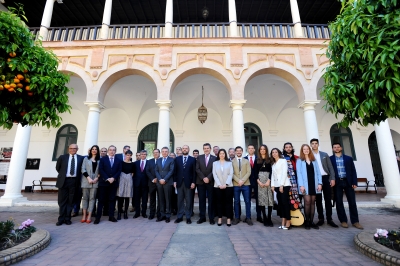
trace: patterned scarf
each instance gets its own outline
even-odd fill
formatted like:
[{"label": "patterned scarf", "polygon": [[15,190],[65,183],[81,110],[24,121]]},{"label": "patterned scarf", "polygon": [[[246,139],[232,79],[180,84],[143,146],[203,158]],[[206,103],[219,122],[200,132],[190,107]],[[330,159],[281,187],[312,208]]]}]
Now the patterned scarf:
[{"label": "patterned scarf", "polygon": [[290,192],[289,190],[289,195],[291,207],[291,210],[302,209],[303,207],[300,200],[299,201],[298,188],[297,180],[294,168],[289,156],[285,156],[286,161],[287,159],[288,169],[288,178],[290,179],[291,187]]}]

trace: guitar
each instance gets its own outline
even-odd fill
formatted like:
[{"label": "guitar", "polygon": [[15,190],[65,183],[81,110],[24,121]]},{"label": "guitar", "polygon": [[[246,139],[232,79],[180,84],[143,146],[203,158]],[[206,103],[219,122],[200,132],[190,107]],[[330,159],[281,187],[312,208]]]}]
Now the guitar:
[{"label": "guitar", "polygon": [[291,219],[291,225],[296,226],[300,226],[304,224],[304,217],[300,209],[296,209],[296,210],[293,211],[293,210],[290,211]]}]

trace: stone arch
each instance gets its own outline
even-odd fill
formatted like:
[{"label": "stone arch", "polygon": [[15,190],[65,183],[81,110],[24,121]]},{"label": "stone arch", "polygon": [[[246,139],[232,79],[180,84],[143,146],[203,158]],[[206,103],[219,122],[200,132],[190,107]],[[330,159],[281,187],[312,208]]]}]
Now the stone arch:
[{"label": "stone arch", "polygon": [[156,85],[157,89],[163,86],[161,80],[154,70],[154,69],[149,67],[141,66],[141,69],[137,69],[133,68],[127,70],[125,66],[121,65],[122,66],[117,66],[112,68],[100,76],[99,80],[97,82],[98,86],[97,86],[91,91],[91,95],[88,95],[88,99],[95,101],[103,102],[106,94],[114,82],[126,76],[133,75],[139,75],[144,77],[150,80]]},{"label": "stone arch", "polygon": [[87,93],[88,93],[91,87],[93,87],[93,83],[88,73],[83,69],[79,67],[72,64],[68,64],[65,69],[59,71],[66,74],[70,74],[73,76],[79,77],[79,78],[83,80],[84,84],[85,84]]},{"label": "stone arch", "polygon": [[212,63],[206,61],[202,67],[198,66],[198,64],[196,61],[196,65],[190,64],[185,65],[179,68],[175,71],[170,74],[166,83],[165,87],[169,89],[168,94],[164,93],[163,95],[159,95],[159,101],[161,96],[168,100],[171,99],[172,94],[176,86],[183,80],[188,77],[192,75],[199,74],[206,74],[212,76],[221,82],[225,86],[228,91],[232,100],[234,93],[232,90],[232,86],[236,82],[226,69],[219,65]]},{"label": "stone arch", "polygon": [[323,79],[323,74],[324,76],[326,67],[319,67],[314,73],[310,83],[310,87],[309,94],[314,96],[316,100],[318,97],[318,85],[321,79]]},{"label": "stone arch", "polygon": [[260,62],[255,64],[245,71],[242,76],[238,85],[241,85],[240,88],[244,89],[248,82],[254,78],[260,75],[266,74],[270,74],[275,75],[285,80],[295,91],[298,97],[300,103],[306,99],[311,100],[317,97],[310,97],[309,93],[306,93],[305,88],[309,85],[305,83],[304,76],[293,67],[288,67],[283,63],[278,62],[274,62],[274,67],[271,67],[264,62]]}]

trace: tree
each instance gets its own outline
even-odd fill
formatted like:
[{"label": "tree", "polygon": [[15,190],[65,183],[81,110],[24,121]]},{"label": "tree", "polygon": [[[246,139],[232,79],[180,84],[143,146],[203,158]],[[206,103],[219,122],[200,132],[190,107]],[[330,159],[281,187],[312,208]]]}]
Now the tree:
[{"label": "tree", "polygon": [[16,123],[23,125],[40,125],[48,127],[59,127],[61,124],[61,118],[58,113],[70,112],[71,107],[68,104],[68,98],[67,94],[71,90],[65,86],[69,81],[69,76],[58,71],[59,60],[53,52],[45,49],[40,40],[36,40],[25,24],[18,16],[25,17],[21,5],[16,10],[18,14],[10,12],[0,12],[0,126],[9,129]]},{"label": "tree", "polygon": [[400,1],[394,0],[343,0],[341,12],[334,22],[330,23],[329,27],[331,31],[331,40],[327,49],[327,56],[330,60],[330,66],[326,68],[326,73],[324,74],[325,84],[321,92],[323,99],[327,101],[325,109],[337,116],[342,115],[341,125],[346,127],[354,121],[364,126],[371,124],[377,124],[389,118],[400,118],[400,75],[399,71],[400,63]]}]

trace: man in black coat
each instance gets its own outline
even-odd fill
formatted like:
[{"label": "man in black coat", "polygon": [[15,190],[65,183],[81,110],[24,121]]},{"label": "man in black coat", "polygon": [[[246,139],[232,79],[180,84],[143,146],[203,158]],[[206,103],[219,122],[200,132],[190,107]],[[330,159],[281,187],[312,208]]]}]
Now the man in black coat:
[{"label": "man in black coat", "polygon": [[135,214],[133,218],[138,218],[141,214],[143,218],[147,218],[146,211],[147,211],[148,191],[148,180],[146,172],[147,167],[147,153],[146,149],[141,151],[140,160],[134,161],[135,167],[133,180],[134,190]]},{"label": "man in black coat", "polygon": [[71,144],[69,147],[69,154],[61,155],[58,159],[56,164],[56,168],[58,175],[56,185],[58,189],[58,196],[59,214],[58,221],[56,224],[58,227],[64,223],[70,226],[71,222],[71,214],[73,207],[74,201],[74,197],[76,192],[76,188],[80,185],[81,169],[84,157],[76,154],[78,150],[77,144]]},{"label": "man in black coat", "polygon": [[150,204],[149,208],[150,210],[150,214],[148,219],[150,220],[154,219],[156,212],[157,214],[157,218],[160,218],[160,214],[159,197],[157,190],[157,178],[155,172],[156,163],[158,159],[160,156],[160,150],[158,149],[154,149],[153,152],[153,158],[147,161],[148,165],[146,168],[146,173],[148,178],[149,196],[150,200]]}]

